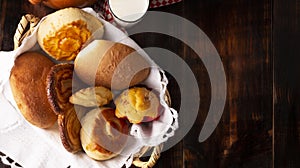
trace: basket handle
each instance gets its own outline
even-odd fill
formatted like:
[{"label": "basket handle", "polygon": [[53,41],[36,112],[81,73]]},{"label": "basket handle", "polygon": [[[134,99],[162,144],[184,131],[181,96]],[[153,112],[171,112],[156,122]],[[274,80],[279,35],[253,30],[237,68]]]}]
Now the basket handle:
[{"label": "basket handle", "polygon": [[160,145],[153,147],[153,150],[151,155],[148,161],[144,161],[146,162],[140,160],[140,156],[141,157],[150,149],[152,148],[150,147],[144,147],[141,151],[141,152],[137,154],[139,156],[135,156],[135,157],[132,164],[137,167],[144,168],[146,168],[153,167],[156,163],[160,156],[161,151],[163,147],[163,144],[160,144]]},{"label": "basket handle", "polygon": [[31,14],[27,14],[23,16],[22,17],[19,23],[14,36],[14,49],[17,49],[21,44],[25,37],[29,36],[34,30],[34,29],[38,23],[40,19],[37,17]]}]

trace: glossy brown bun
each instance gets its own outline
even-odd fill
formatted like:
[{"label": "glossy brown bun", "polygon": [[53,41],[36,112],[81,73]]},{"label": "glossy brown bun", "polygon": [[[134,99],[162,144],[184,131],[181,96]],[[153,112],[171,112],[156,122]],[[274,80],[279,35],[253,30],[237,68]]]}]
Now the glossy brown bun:
[{"label": "glossy brown bun", "polygon": [[49,72],[47,77],[46,84],[47,93],[49,104],[50,104],[53,111],[57,114],[64,114],[68,111],[74,106],[73,104],[69,102],[69,98],[72,94],[72,85],[74,64],[62,63],[61,64],[57,64],[53,66]]},{"label": "glossy brown bun", "polygon": [[46,16],[46,17],[41,23],[38,29],[37,36],[38,43],[45,52],[52,57],[57,60],[74,60],[77,55],[84,45],[87,45],[92,39],[97,38],[102,38],[104,31],[103,25],[100,20],[91,14],[84,11],[78,8],[66,8],[57,11]]},{"label": "glossy brown bun", "polygon": [[144,57],[137,53],[134,49],[129,46],[119,43],[110,41],[102,40],[95,40],[82,50],[79,53],[75,60],[75,71],[79,78],[83,81],[90,85],[101,86],[113,89],[119,90],[124,89],[137,84],[145,80],[148,76],[150,72],[149,63]]},{"label": "glossy brown bun", "polygon": [[54,63],[47,58],[43,55],[36,52],[26,52],[18,57],[15,61],[15,64],[11,71],[10,82],[11,87],[13,95],[18,107],[25,119],[35,126],[42,128],[47,128],[52,126],[56,122],[57,118],[55,114],[52,110],[48,102],[46,90],[46,81],[47,75]]},{"label": "glossy brown bun", "polygon": [[42,2],[42,3],[51,8],[56,9],[60,9],[68,7],[78,7],[83,8],[81,7],[89,6],[95,3],[97,1],[95,0],[29,0],[30,3],[34,4],[34,5]]},{"label": "glossy brown bun", "polygon": [[75,153],[82,150],[80,138],[80,134],[81,124],[79,120],[80,116],[77,116],[77,114],[75,109],[74,107],[67,110],[66,110],[64,114],[58,115],[58,122],[59,130],[61,141],[63,145],[66,150],[72,153]]},{"label": "glossy brown bun", "polygon": [[82,146],[87,155],[92,158],[96,160],[107,160],[116,156],[121,153],[125,146],[127,141],[127,137],[129,128],[129,124],[123,119],[119,119],[113,114],[115,113],[114,109],[101,107],[90,111],[81,121],[82,125],[81,132],[80,130],[80,135]]}]

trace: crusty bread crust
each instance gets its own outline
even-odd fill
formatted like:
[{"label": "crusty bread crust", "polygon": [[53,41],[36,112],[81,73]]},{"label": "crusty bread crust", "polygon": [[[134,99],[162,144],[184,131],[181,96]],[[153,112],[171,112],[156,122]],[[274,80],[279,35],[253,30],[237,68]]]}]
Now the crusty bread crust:
[{"label": "crusty bread crust", "polygon": [[11,87],[13,95],[18,107],[25,119],[35,126],[42,128],[47,128],[52,126],[56,122],[57,118],[55,114],[52,110],[48,102],[46,90],[46,79],[49,71],[54,64],[47,58],[43,55],[36,52],[26,52],[20,56],[15,60],[15,64],[11,71],[10,82]]}]

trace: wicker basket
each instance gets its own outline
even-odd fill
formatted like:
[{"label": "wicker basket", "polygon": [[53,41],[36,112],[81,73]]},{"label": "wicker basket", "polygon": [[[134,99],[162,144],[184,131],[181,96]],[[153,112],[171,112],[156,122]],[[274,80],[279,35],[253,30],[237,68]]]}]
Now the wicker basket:
[{"label": "wicker basket", "polygon": [[[142,148],[140,152],[139,152],[134,155],[133,164],[134,166],[144,168],[153,167],[156,163],[160,156],[161,151],[163,147],[163,144],[160,144],[160,145],[153,147],[146,146]],[[34,30],[36,26],[40,20],[39,18],[31,14],[25,14],[21,19],[16,30],[14,37],[14,49],[17,49],[21,44],[24,38],[30,35]],[[152,149],[153,150],[151,155],[148,161],[141,161],[140,158],[148,151]],[[171,104],[171,99],[168,91],[166,91],[165,98],[166,103],[170,106]]]}]

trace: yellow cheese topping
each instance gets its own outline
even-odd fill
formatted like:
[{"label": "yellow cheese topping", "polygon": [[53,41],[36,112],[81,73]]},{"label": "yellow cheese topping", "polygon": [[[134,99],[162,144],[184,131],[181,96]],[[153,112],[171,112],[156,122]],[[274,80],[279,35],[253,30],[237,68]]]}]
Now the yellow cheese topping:
[{"label": "yellow cheese topping", "polygon": [[154,92],[150,91],[145,88],[135,87],[136,88],[131,88],[122,92],[120,96],[115,100],[116,108],[115,115],[119,118],[121,118],[126,117],[129,121],[130,123],[134,123],[134,124],[138,123],[151,121],[158,117],[159,114],[160,116],[160,104],[159,99],[155,94]]},{"label": "yellow cheese topping", "polygon": [[43,45],[45,50],[49,53],[57,60],[74,60],[77,55],[81,49],[83,45],[91,36],[91,32],[88,30],[87,25],[84,21],[80,20],[76,20],[78,21],[75,21],[65,25],[53,34],[48,36],[47,37],[43,39]]},{"label": "yellow cheese topping", "polygon": [[134,88],[130,89],[128,94],[129,98],[130,101],[132,106],[134,106],[137,111],[142,111],[147,110],[150,106],[151,103],[149,97],[149,91],[147,89],[143,88]]}]

